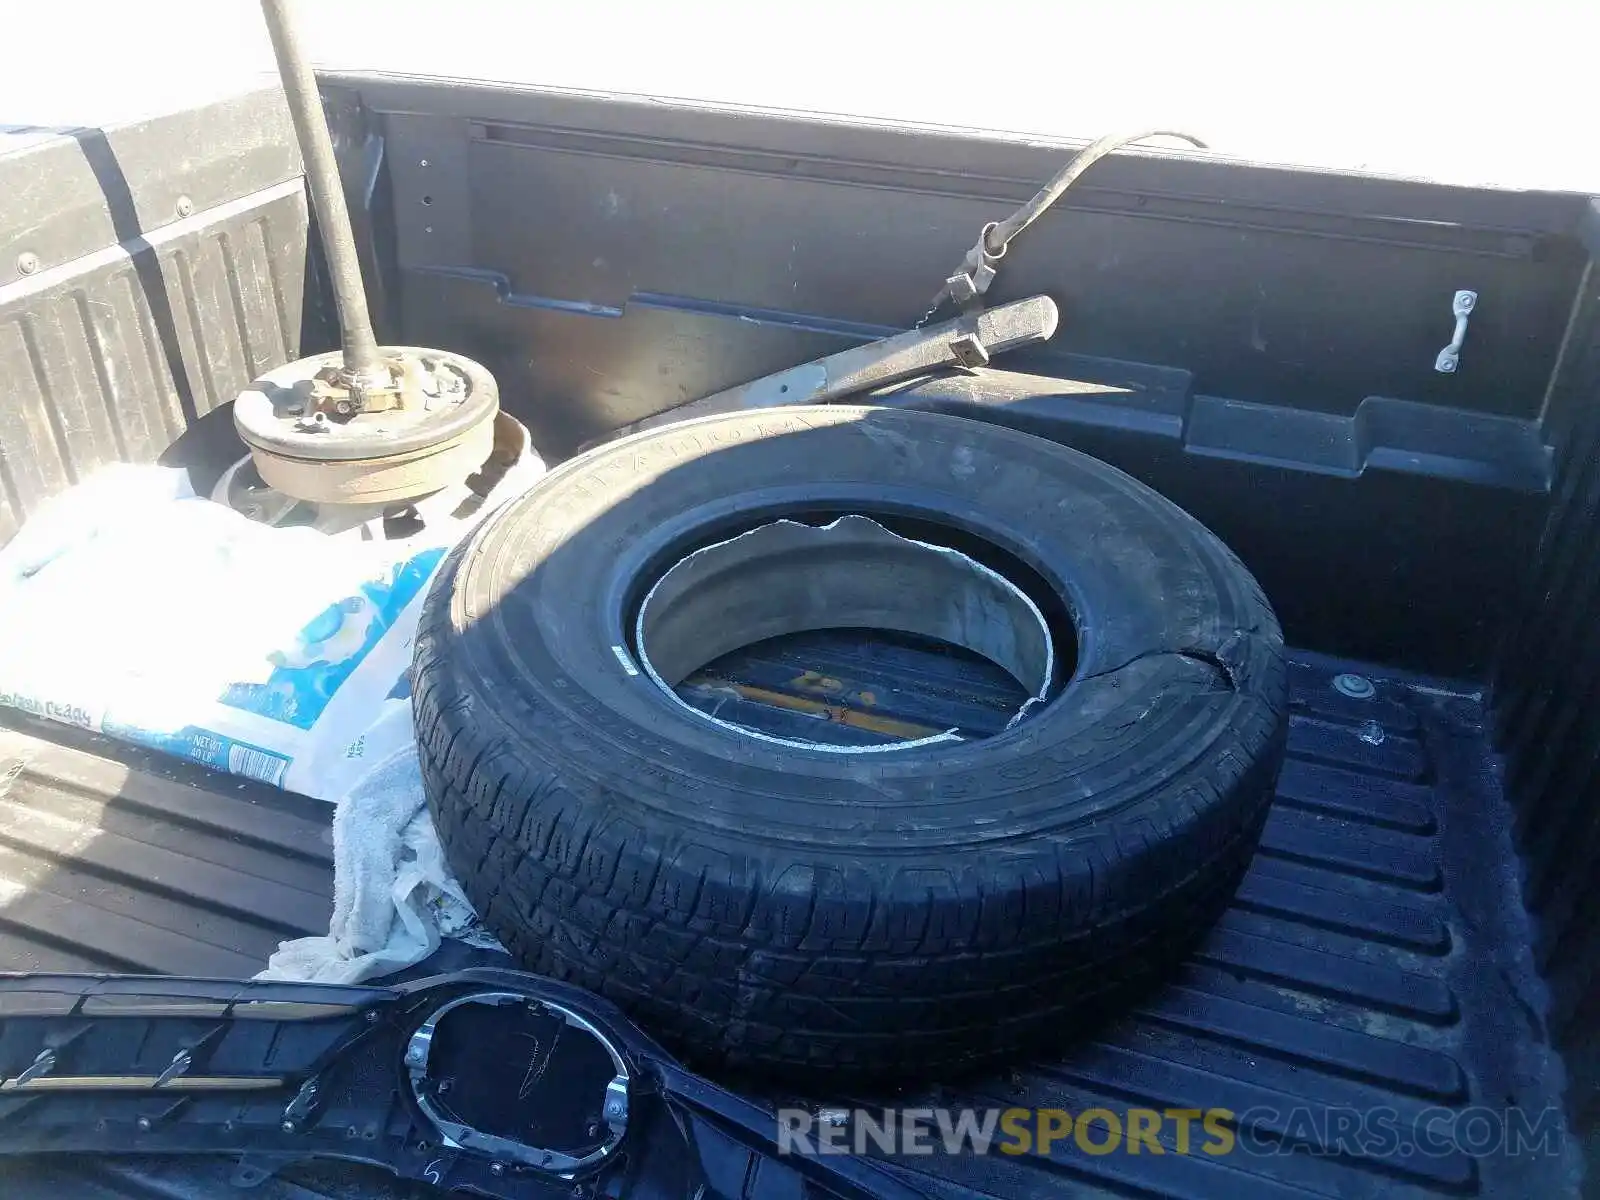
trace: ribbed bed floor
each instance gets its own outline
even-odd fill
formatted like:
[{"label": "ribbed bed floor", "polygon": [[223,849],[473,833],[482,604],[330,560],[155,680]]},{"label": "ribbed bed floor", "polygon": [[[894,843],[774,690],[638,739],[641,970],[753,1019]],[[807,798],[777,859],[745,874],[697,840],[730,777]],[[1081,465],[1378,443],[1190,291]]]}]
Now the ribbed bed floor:
[{"label": "ribbed bed floor", "polygon": [[[1488,1195],[1518,1198],[1567,1194],[1566,1159],[1539,1155],[1351,1153],[1316,1143],[1329,1109],[1393,1109],[1402,1124],[1429,1107],[1539,1110],[1558,1104],[1502,801],[1477,698],[1374,674],[1376,697],[1351,700],[1331,684],[1350,665],[1301,654],[1294,664],[1290,754],[1261,850],[1231,909],[1186,967],[1135,1011],[1060,1057],[926,1099],[953,1106],[1224,1108],[1249,1116],[1258,1140],[1282,1153],[1091,1155],[1064,1141],[1047,1157],[925,1158],[913,1164],[930,1195],[1227,1197]],[[328,806],[40,725],[12,723],[0,732],[0,967],[13,970],[147,971],[228,976],[253,972],[281,938],[325,930],[332,895]],[[762,647],[722,661],[700,681],[723,717],[797,731],[829,721],[849,737],[904,736],[903,724],[982,729],[1005,714],[1011,692],[960,658],[905,644],[863,652],[827,635],[807,643]],[[221,1175],[213,1165],[45,1165],[7,1172],[7,1197],[78,1195],[215,1195]],[[337,1168],[320,1168],[256,1190],[266,1198],[394,1194],[368,1174],[354,1193]],[[889,722],[842,719],[841,708],[860,713],[862,691]]]}]

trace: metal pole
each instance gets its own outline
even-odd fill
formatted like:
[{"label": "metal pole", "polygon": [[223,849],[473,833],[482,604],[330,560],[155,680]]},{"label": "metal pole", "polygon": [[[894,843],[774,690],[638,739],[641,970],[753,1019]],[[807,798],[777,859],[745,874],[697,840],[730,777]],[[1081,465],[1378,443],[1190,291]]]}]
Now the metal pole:
[{"label": "metal pole", "polygon": [[357,387],[387,376],[381,361],[370,318],[345,197],[315,78],[289,13],[290,0],[260,0],[305,165],[310,194],[332,280],[339,317],[345,373]]}]

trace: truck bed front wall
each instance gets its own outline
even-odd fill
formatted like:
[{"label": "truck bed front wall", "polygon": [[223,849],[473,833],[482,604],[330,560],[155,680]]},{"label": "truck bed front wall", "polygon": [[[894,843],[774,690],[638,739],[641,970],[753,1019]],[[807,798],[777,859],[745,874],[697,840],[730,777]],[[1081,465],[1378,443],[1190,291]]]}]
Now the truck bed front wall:
[{"label": "truck bed front wall", "polygon": [[[994,366],[1060,382],[1060,395],[1031,395],[1030,427],[1106,458],[1174,497],[1235,545],[1268,589],[1295,642],[1455,675],[1482,675],[1496,621],[1507,609],[1547,500],[1550,455],[1541,416],[1584,263],[1584,196],[1480,190],[1235,163],[1204,155],[1152,152],[1111,157],[1010,247],[992,301],[1045,292],[1061,305],[1061,330],[1046,348],[998,357]],[[393,315],[404,338],[461,348],[496,371],[505,401],[553,457],[650,413],[913,324],[985,222],[1004,216],[1058,167],[1072,148],[980,134],[394,77],[332,77],[335,106],[384,141],[385,182],[373,199],[394,217],[386,261],[397,284]],[[1454,330],[1453,294],[1464,288],[1479,295],[1456,373],[1434,369]]]}]

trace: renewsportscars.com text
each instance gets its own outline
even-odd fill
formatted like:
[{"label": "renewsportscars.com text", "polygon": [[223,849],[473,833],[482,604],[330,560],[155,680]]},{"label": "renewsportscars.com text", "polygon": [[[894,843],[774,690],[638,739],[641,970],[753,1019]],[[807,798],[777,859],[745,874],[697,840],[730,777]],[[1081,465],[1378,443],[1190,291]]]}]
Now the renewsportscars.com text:
[{"label": "renewsportscars.com text", "polygon": [[1200,1154],[1205,1155],[1310,1153],[1405,1156],[1560,1154],[1563,1124],[1558,1109],[1425,1108],[1404,1113],[1392,1108],[1254,1108],[1237,1113],[1226,1108],[1089,1108],[1075,1113],[1055,1108],[929,1108],[891,1109],[778,1109],[778,1152],[786,1155],[873,1154],[904,1155],[963,1154],[1047,1155],[1070,1147],[1087,1154]]}]

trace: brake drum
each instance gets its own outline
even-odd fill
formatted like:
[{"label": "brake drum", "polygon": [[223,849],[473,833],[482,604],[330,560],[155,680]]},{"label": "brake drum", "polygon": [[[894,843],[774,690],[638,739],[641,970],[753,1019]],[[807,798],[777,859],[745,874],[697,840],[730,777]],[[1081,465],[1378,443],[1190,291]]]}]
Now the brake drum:
[{"label": "brake drum", "polygon": [[336,351],[298,360],[268,372],[243,389],[234,406],[235,425],[263,482],[294,499],[326,504],[379,504],[409,500],[435,492],[472,474],[492,451],[499,393],[491,373],[468,357],[444,351],[409,347],[385,347],[382,352],[394,386],[357,398],[341,383],[342,356]]}]

